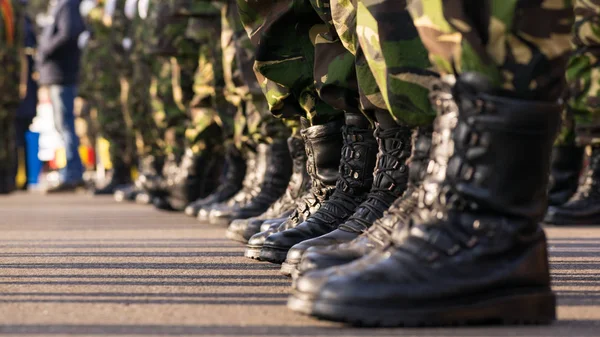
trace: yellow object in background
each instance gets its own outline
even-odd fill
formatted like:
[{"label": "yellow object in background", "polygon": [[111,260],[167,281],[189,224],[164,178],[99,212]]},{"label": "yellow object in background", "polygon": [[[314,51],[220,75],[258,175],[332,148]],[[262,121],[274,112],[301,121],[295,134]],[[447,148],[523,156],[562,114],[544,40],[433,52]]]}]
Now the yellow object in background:
[{"label": "yellow object in background", "polygon": [[97,141],[97,152],[98,162],[103,166],[105,170],[111,170],[113,165],[110,159],[110,150],[109,152],[110,145],[109,141],[104,138],[100,137]]},{"label": "yellow object in background", "polygon": [[23,148],[19,148],[17,153],[18,157],[18,166],[16,178],[16,186],[20,189],[24,188],[27,181],[26,163],[25,152]]},{"label": "yellow object in background", "polygon": [[82,145],[83,146],[79,146],[78,151],[83,165],[87,168],[93,167],[93,158],[90,158],[90,153],[86,147]]},{"label": "yellow object in background", "polygon": [[58,148],[55,153],[55,159],[54,161],[57,169],[61,169],[65,167],[67,163],[66,154],[65,148]]},{"label": "yellow object in background", "polygon": [[134,164],[131,169],[131,175],[132,181],[136,181],[139,176],[139,172],[136,166]]}]

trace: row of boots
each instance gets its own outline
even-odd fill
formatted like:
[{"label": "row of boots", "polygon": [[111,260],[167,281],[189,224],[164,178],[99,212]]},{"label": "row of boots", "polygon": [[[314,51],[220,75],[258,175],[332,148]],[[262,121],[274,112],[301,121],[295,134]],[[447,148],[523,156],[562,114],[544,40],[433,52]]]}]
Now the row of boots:
[{"label": "row of boots", "polygon": [[[361,115],[346,114],[345,120],[313,126],[303,119],[300,135],[241,150],[230,148],[225,159],[195,158],[190,152],[177,161],[150,160],[135,186],[117,191],[114,198],[154,203],[159,208],[183,211],[203,222],[228,226],[226,237],[247,244],[245,257],[283,265],[280,272],[294,278],[293,291],[287,304],[292,310],[317,317],[354,324],[379,326],[456,324],[480,322],[523,323],[546,323],[555,319],[555,297],[550,287],[546,240],[540,221],[555,224],[596,224],[600,214],[599,197],[600,148],[592,147],[589,163],[579,185],[583,151],[575,147],[551,147],[560,123],[560,105],[502,96],[478,75],[463,74],[453,86],[439,83],[430,96],[439,113],[432,127],[374,126]],[[220,178],[209,172],[225,172]]]},{"label": "row of boots", "polygon": [[453,86],[440,83],[431,93],[432,102],[439,112],[433,127],[372,127],[363,119],[347,114],[345,122],[313,126],[304,124],[301,133],[305,148],[308,187],[296,195],[295,206],[247,219],[232,220],[227,232],[227,237],[247,244],[245,257],[283,265],[280,272],[294,278],[293,289],[287,306],[294,311],[326,319],[368,326],[410,326],[479,323],[548,323],[555,319],[555,296],[551,289],[545,233],[540,226],[541,221],[558,225],[599,223],[600,208],[595,201],[599,194],[600,151],[592,147],[589,164],[579,184],[584,152],[575,146],[552,147],[559,125],[561,108],[558,104],[522,100],[503,96],[478,75],[464,73]]}]

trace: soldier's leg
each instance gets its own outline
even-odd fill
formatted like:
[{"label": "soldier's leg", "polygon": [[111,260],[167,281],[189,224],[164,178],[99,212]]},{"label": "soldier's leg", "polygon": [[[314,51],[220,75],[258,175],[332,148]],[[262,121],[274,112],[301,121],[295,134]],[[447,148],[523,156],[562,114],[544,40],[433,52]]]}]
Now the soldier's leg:
[{"label": "soldier's leg", "polygon": [[[129,111],[136,135],[136,144],[139,161],[139,175],[134,187],[126,188],[115,192],[116,201],[135,200],[143,190],[143,186],[150,181],[153,181],[161,174],[165,155],[164,135],[165,125],[164,121],[165,117],[153,108],[161,106],[156,93],[160,63],[161,59],[138,53],[135,57],[133,64],[130,94],[128,98]],[[143,199],[148,199],[143,195],[139,200]]]},{"label": "soldier's leg", "polygon": [[129,132],[128,123],[125,117],[124,106],[122,100],[121,82],[118,74],[110,70],[103,70],[102,85],[100,92],[96,93],[98,105],[98,115],[97,117],[100,135],[104,137],[109,143],[109,153],[112,166],[112,175],[110,181],[94,191],[96,195],[112,194],[117,186],[128,184],[131,179],[131,168],[134,163],[134,147],[132,134]]},{"label": "soldier's leg", "polygon": [[[221,179],[214,179],[221,184],[208,196],[198,200],[187,207],[185,213],[191,216],[197,216],[201,209],[224,202],[234,196],[242,187],[246,166],[240,150],[234,143],[235,124],[241,121],[235,119],[236,110],[241,106],[238,98],[228,102],[225,93],[225,81],[224,66],[232,67],[233,59],[227,63],[223,62],[222,43],[214,43],[214,36],[222,36],[222,29],[221,10],[224,3],[196,1],[191,10],[196,13],[201,12],[202,16],[191,19],[188,28],[188,35],[200,44],[197,70],[194,85],[194,98],[190,109],[192,122],[186,133],[189,138],[200,139],[206,135],[205,131],[215,124],[219,125],[221,134],[218,138],[223,146],[219,146],[225,155],[225,172]],[[229,78],[233,75],[228,73]]]},{"label": "soldier's leg", "polygon": [[[600,38],[598,18],[600,14],[600,4],[595,1],[577,0],[574,3],[575,18],[572,41],[575,50],[568,63],[566,75],[568,85],[567,100],[567,113],[574,114],[576,132],[561,136],[562,143],[555,150],[555,161],[558,165],[553,166],[553,173],[559,173],[554,178],[555,185],[561,183],[566,186],[558,186],[564,189],[571,187],[573,183],[581,182],[573,196],[563,206],[550,207],[544,221],[550,223],[561,225],[572,225],[597,224],[600,220],[600,210],[598,206],[600,187],[600,99]],[[581,151],[567,142],[576,136],[578,145],[587,147],[589,158],[589,164],[584,173],[583,179],[579,180],[579,171],[582,160]],[[567,193],[573,191],[569,189]]]},{"label": "soldier's leg", "polygon": [[[550,0],[533,3],[525,2],[448,0],[412,2],[414,21],[433,61],[445,75],[456,73],[455,82],[449,85],[441,82],[433,87],[431,98],[439,114],[434,123],[433,145],[416,211],[411,222],[400,226],[387,249],[339,268],[309,273],[296,281],[295,293],[288,306],[320,317],[357,324],[394,326],[463,324],[471,322],[546,323],[555,319],[555,299],[550,287],[545,236],[538,223],[545,211],[550,152],[559,125],[561,108],[556,102],[563,89],[563,72],[570,47],[568,41],[572,10],[568,2]],[[468,306],[460,303],[468,297]]]},{"label": "soldier's leg", "polygon": [[[284,117],[298,115],[306,118],[315,125],[343,119],[343,112],[324,102],[319,96],[315,86],[316,40],[328,30],[327,26],[308,0],[290,2],[280,1],[260,2],[237,1],[242,22],[248,33],[253,44],[257,46],[254,67],[257,73],[258,81],[263,88],[271,109],[274,115]],[[326,43],[324,39],[318,42]],[[288,39],[293,35],[295,39]],[[335,58],[335,54],[328,57]],[[321,67],[328,67],[325,63]],[[349,73],[343,69],[344,74]],[[324,62],[318,62],[320,66]]]},{"label": "soldier's leg", "polygon": [[[366,1],[350,2],[333,0],[331,3],[333,22],[345,47],[356,56],[355,63],[362,110],[377,127],[376,136],[380,144],[377,167],[372,188],[367,201],[357,208],[355,215],[337,230],[319,238],[301,243],[291,248],[282,272],[295,273],[297,264],[300,273],[347,263],[357,259],[383,244],[371,239],[374,233],[381,237],[389,237],[389,231],[397,225],[394,221],[379,220],[387,209],[388,218],[407,217],[415,201],[415,191],[420,182],[417,174],[410,176],[407,169],[409,156],[412,170],[417,171],[416,165],[421,159],[423,150],[418,147],[412,148],[412,144],[420,139],[426,141],[431,135],[430,129],[435,113],[429,102],[429,89],[439,77],[429,62],[427,52],[420,40],[408,11],[394,0],[384,1]],[[355,240],[367,228],[371,228],[365,235]],[[352,244],[346,244],[353,239]]]}]

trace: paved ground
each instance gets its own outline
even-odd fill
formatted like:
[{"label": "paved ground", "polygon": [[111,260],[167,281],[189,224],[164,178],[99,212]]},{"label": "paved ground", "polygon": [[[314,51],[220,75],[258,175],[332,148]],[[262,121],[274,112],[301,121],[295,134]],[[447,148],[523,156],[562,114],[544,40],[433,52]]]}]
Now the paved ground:
[{"label": "paved ground", "polygon": [[115,336],[136,335],[255,336],[495,336],[600,336],[600,228],[549,229],[554,287],[559,295],[559,322],[549,327],[430,329],[348,329],[336,324],[315,320],[292,313],[285,308],[289,280],[278,275],[276,266],[247,260],[242,257],[243,247],[224,238],[224,229],[203,225],[183,215],[158,212],[149,207],[115,203],[109,198],[94,198],[84,195],[56,197],[48,197],[20,194],[0,198],[0,335],[64,335]]}]

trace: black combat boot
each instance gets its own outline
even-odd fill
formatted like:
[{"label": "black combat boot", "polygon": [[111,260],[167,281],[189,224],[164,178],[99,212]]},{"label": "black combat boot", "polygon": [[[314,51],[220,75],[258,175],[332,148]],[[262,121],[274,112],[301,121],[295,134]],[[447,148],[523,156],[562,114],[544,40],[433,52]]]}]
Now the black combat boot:
[{"label": "black combat boot", "polygon": [[208,148],[200,154],[193,153],[191,149],[187,149],[176,170],[165,172],[165,178],[167,186],[168,195],[164,198],[172,209],[178,211],[182,211],[193,201],[207,196],[217,188],[222,167],[223,159],[213,148]]},{"label": "black combat boot", "polygon": [[94,195],[110,195],[115,193],[119,189],[123,189],[131,186],[131,167],[118,158],[113,158],[112,162],[113,166],[112,174],[109,182],[100,188],[95,188],[93,192]]},{"label": "black combat boot", "polygon": [[286,261],[282,264],[281,273],[285,275],[291,275],[295,270],[304,252],[309,248],[339,244],[351,241],[367,230],[378,219],[382,217],[384,213],[396,199],[400,197],[406,190],[409,172],[406,162],[411,153],[411,129],[406,127],[399,127],[386,130],[377,129],[375,133],[379,146],[379,151],[377,155],[377,164],[371,189],[365,201],[356,208],[353,215],[336,229],[324,235],[298,243],[291,248],[287,254]]},{"label": "black combat boot", "polygon": [[288,147],[292,160],[293,172],[284,195],[269,207],[269,209],[260,216],[247,219],[238,219],[232,221],[226,233],[228,238],[239,242],[246,243],[252,235],[258,233],[263,222],[268,219],[285,219],[292,213],[296,205],[296,201],[307,191],[310,189],[310,180],[306,168],[306,153],[303,139],[299,136],[293,136],[288,139]]},{"label": "black combat boot", "polygon": [[576,193],[579,183],[579,178],[583,165],[584,147],[574,145],[565,145],[555,146],[552,151],[551,172],[549,186],[549,206],[559,206],[564,204]]},{"label": "black combat boot", "polygon": [[[340,171],[335,191],[319,210],[296,227],[269,236],[264,242],[259,259],[265,261],[276,263],[284,262],[289,249],[294,245],[306,240],[312,239],[331,232],[348,219],[359,205],[365,200],[373,183],[373,174],[376,162],[377,150],[377,142],[367,119],[362,116],[359,118],[346,114],[346,125],[343,130],[344,145],[341,152]],[[405,183],[398,188],[404,191]],[[406,156],[411,152],[407,151]],[[392,198],[390,203],[396,198]]]},{"label": "black combat boot", "polygon": [[416,129],[412,138],[412,151],[411,156],[407,161],[409,168],[409,178],[407,188],[403,195],[394,201],[383,217],[377,220],[368,230],[349,242],[322,247],[316,246],[310,247],[303,255],[297,269],[298,274],[302,274],[315,269],[323,269],[334,266],[345,264],[353,261],[376,249],[380,249],[390,242],[391,234],[397,227],[407,225],[410,217],[417,205],[419,191],[429,159],[429,153],[431,145],[431,126]]},{"label": "black combat boot", "polygon": [[548,208],[544,221],[545,223],[557,225],[596,225],[600,224],[600,146],[592,145],[589,159],[589,163],[582,178],[582,181],[574,195],[565,204],[558,206],[552,206]]},{"label": "black combat boot", "polygon": [[459,78],[451,94],[433,90],[432,95],[437,107],[444,113],[435,120],[432,153],[419,202],[420,220],[395,232],[391,245],[346,265],[307,273],[296,280],[295,289],[288,303],[291,309],[327,319],[371,326],[410,326],[479,323],[547,323],[555,319],[555,297],[550,287],[546,237],[538,222],[542,218],[547,205],[547,186],[552,145],[559,125],[561,108],[558,104],[496,96],[484,76],[466,73]]},{"label": "black combat boot", "polygon": [[[181,158],[172,153],[158,160],[150,161],[153,166],[151,170],[148,170],[141,173],[136,181],[136,184],[142,191],[135,196],[136,203],[141,204],[153,204],[156,206],[166,205],[163,209],[168,209],[168,203],[164,200],[168,195],[167,186],[165,177],[165,173],[176,169]],[[158,199],[163,199],[159,203]],[[159,168],[158,165],[162,165]]]},{"label": "black combat boot", "polygon": [[301,119],[303,129],[301,133],[305,143],[305,149],[307,156],[307,171],[311,181],[311,189],[297,201],[296,208],[288,218],[282,221],[265,221],[270,224],[268,229],[252,236],[248,241],[245,257],[258,259],[264,242],[271,234],[276,233],[295,227],[317,211],[332,194],[335,189],[335,184],[338,179],[341,151],[343,144],[342,133],[343,121],[336,121],[321,125],[309,127],[309,122],[305,119]]},{"label": "black combat boot", "polygon": [[225,171],[223,176],[220,180],[221,182],[215,191],[208,196],[197,200],[186,207],[185,212],[187,216],[197,217],[198,213],[202,208],[225,201],[232,197],[242,189],[246,168],[246,162],[240,150],[233,145],[227,147],[225,162]]},{"label": "black combat boot", "polygon": [[139,166],[139,176],[135,181],[133,186],[126,186],[116,189],[113,195],[116,201],[120,202],[127,201],[136,201],[138,195],[145,194],[149,197],[147,203],[151,202],[151,198],[144,190],[144,181],[154,181],[158,180],[162,173],[162,169],[164,164],[164,158],[161,156],[147,155],[141,160]]},{"label": "black combat boot", "polygon": [[219,203],[214,203],[208,204],[199,209],[197,213],[197,218],[200,222],[209,223],[210,213],[214,208],[227,209],[239,206],[247,203],[256,193],[260,182],[259,179],[258,172],[266,172],[266,162],[264,157],[259,157],[256,149],[248,147],[244,152],[245,160],[245,164],[244,166],[246,170],[242,183],[242,188],[235,194],[226,200]]},{"label": "black combat boot", "polygon": [[257,177],[260,182],[257,186],[253,196],[246,204],[240,204],[230,208],[213,209],[210,213],[209,220],[211,224],[228,225],[235,219],[245,219],[259,215],[263,213],[276,201],[285,194],[288,185],[292,174],[292,161],[286,139],[276,139],[270,144],[260,144],[258,148],[259,156],[264,157],[264,172],[257,172]]}]

